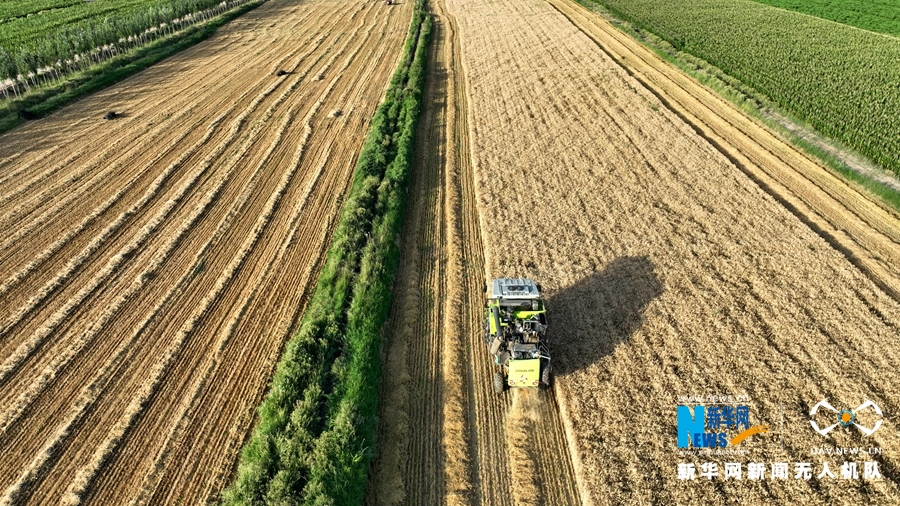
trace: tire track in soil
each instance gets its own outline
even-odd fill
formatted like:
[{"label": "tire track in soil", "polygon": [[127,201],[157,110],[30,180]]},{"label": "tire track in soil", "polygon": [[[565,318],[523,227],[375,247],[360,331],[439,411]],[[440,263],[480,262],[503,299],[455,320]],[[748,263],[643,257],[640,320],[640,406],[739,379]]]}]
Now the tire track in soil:
[{"label": "tire track in soil", "polygon": [[[322,2],[298,7],[274,0],[223,29],[205,47],[214,47],[218,40],[243,40],[244,51],[225,60],[229,65],[256,58],[263,75],[256,83],[277,83],[266,90],[231,85],[218,105],[208,102],[213,111],[242,93],[253,101],[237,99],[231,111],[258,110],[232,124],[231,132],[244,134],[240,139],[217,136],[186,165],[196,166],[206,156],[194,188],[182,197],[161,196],[154,206],[139,205],[147,218],[151,206],[163,212],[151,222],[135,220],[116,232],[112,241],[97,245],[102,255],[80,267],[84,280],[105,260],[117,262],[110,281],[61,315],[61,325],[48,352],[80,335],[79,322],[97,322],[88,346],[71,355],[75,362],[53,365],[54,388],[39,387],[41,404],[51,403],[58,408],[40,411],[43,422],[35,424],[36,404],[26,405],[25,417],[15,416],[7,437],[44,432],[44,451],[7,452],[0,469],[28,468],[8,460],[16,455],[33,463],[25,475],[3,472],[4,477],[21,477],[17,502],[80,501],[120,503],[149,497],[168,479],[163,496],[213,498],[225,486],[271,369],[305,299],[305,291],[321,261],[321,249],[332,229],[368,121],[383,93],[408,24],[411,6],[385,10],[378,3]],[[164,459],[151,462],[155,477],[140,489],[121,486],[137,477],[126,469],[106,470],[120,461],[118,447],[134,445],[128,455],[140,462],[152,441],[164,452],[190,450],[187,461]],[[193,223],[192,212],[201,220],[183,233],[159,233],[132,255],[121,256],[122,248],[145,223],[160,222],[166,230]],[[319,72],[334,73],[321,81],[308,71],[277,81],[269,75],[291,57],[300,65],[307,56]],[[243,30],[262,34],[261,23],[291,35],[260,53],[250,37],[229,35]],[[79,276],[72,276],[52,298],[65,306]],[[291,151],[301,137],[311,142],[307,157]],[[156,413],[150,432],[134,430],[138,423],[148,420],[148,409]],[[352,37],[332,29],[349,23],[361,25]],[[292,126],[292,117],[313,114],[314,122]],[[278,172],[288,163],[303,171],[303,177]],[[312,107],[305,96],[321,92],[328,98]],[[207,83],[242,82],[202,73]],[[173,58],[182,61],[203,51],[203,45]],[[181,419],[167,418],[172,403],[181,407]],[[319,30],[314,50],[297,56]],[[346,113],[338,118],[324,117],[327,110],[341,108]],[[179,176],[165,187],[170,189],[192,180]],[[65,392],[79,393],[82,400],[69,405]],[[128,285],[141,288],[140,298],[129,295]],[[112,319],[115,299],[124,318]],[[158,157],[151,164],[157,171],[167,166]],[[24,367],[16,369],[25,385],[29,381]],[[213,88],[184,83],[192,89],[211,92]],[[193,478],[180,480],[178,469],[187,470]],[[70,107],[55,118],[77,116]],[[190,317],[179,308],[194,306],[195,314]],[[205,364],[198,379],[193,374],[196,364]],[[177,447],[170,448],[171,436],[177,431]],[[186,408],[197,419],[185,421]],[[296,11],[306,25],[297,27]],[[47,432],[56,426],[63,430],[55,435]],[[310,127],[321,132],[310,139]],[[123,138],[136,133],[123,128]],[[241,244],[237,256],[227,254]],[[90,495],[93,487],[107,492]],[[100,100],[93,96],[79,105]],[[131,327],[131,338],[121,335]],[[128,85],[142,84],[136,77]]]},{"label": "tire track in soil", "polygon": [[[451,337],[471,330],[471,304],[467,304],[466,279],[470,286],[481,271],[480,256],[481,248],[479,231],[471,226],[478,220],[472,210],[462,207],[462,176],[469,171],[467,111],[463,71],[459,59],[459,40],[457,27],[442,0],[434,2],[434,16],[438,30],[435,40],[436,61],[442,66],[435,74],[442,76],[445,120],[441,141],[446,156],[443,186],[447,192],[445,203],[445,214],[449,239],[447,243],[447,279],[457,280],[449,284],[446,308],[461,308],[460,316],[448,309],[444,321],[444,334]],[[445,379],[444,438],[442,443],[445,457],[446,502],[451,505],[471,503],[474,481],[471,429],[466,384],[470,379],[467,373],[468,348],[454,339],[445,339],[443,347],[445,360],[443,370]],[[469,324],[460,328],[460,322]],[[436,91],[441,92],[438,84]]]},{"label": "tire track in soil", "polygon": [[463,235],[467,240],[463,242],[462,250],[466,265],[463,304],[467,325],[466,335],[467,369],[468,440],[473,478],[474,504],[512,505],[510,462],[504,430],[505,414],[511,405],[510,396],[496,396],[491,388],[493,368],[481,337],[481,311],[484,295],[481,289],[486,280],[486,260],[473,172],[471,146],[469,141],[473,133],[468,118],[469,107],[466,72],[461,53],[465,50],[456,18],[443,2],[452,31],[453,43],[454,84],[457,117],[455,130],[458,147],[456,160],[459,167],[459,185],[455,188],[460,204]]},{"label": "tire track in soil", "polygon": [[[443,138],[445,98],[440,85],[447,75],[428,71],[423,96],[423,110],[416,137],[416,163],[411,175],[406,218],[401,236],[401,256],[393,291],[394,297],[382,348],[383,371],[379,412],[379,455],[373,463],[367,500],[371,504],[440,504],[443,495],[444,469],[441,446],[445,429],[442,411],[444,393],[441,387],[442,366],[446,358],[442,345],[447,340],[442,327],[442,312],[451,280],[445,275],[446,255],[439,246],[447,241],[443,211],[445,196],[442,179],[446,145]],[[429,52],[429,62],[440,66],[441,22],[437,21],[433,28],[433,40]]]},{"label": "tire track in soil", "polygon": [[[490,388],[493,370],[481,337],[481,314],[485,264],[470,153],[467,90],[459,31],[455,19],[441,0],[430,4],[435,21],[422,116],[417,137],[417,163],[411,187],[409,208],[403,234],[401,262],[383,353],[384,373],[379,431],[379,456],[373,465],[367,500],[369,504],[574,504],[580,503],[561,419],[550,392],[511,392],[497,397]],[[529,395],[528,418],[520,416],[515,399]],[[514,476],[520,468],[534,471],[523,478]],[[439,432],[440,449],[430,443]],[[439,484],[437,490],[422,483]]]}]

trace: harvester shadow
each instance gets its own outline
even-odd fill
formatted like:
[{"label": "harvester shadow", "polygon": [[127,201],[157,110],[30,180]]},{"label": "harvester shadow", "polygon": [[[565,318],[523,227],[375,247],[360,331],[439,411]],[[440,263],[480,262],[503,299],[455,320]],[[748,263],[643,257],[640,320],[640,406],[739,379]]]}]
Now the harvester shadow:
[{"label": "harvester shadow", "polygon": [[549,342],[555,376],[564,376],[592,365],[613,351],[618,344],[631,337],[642,325],[643,315],[649,304],[663,294],[663,285],[651,260],[644,256],[627,256],[615,259],[602,270],[589,276],[572,286],[552,294],[547,298],[550,328]]}]

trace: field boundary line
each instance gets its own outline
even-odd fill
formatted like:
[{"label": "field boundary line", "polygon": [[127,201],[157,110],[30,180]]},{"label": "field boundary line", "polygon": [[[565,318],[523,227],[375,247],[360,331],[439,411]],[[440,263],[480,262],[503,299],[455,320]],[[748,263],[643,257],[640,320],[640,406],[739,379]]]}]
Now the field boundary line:
[{"label": "field boundary line", "polygon": [[[459,31],[455,20],[446,8],[445,0],[435,0],[430,6],[434,16],[442,21],[438,26],[433,47],[435,58],[429,63],[434,71],[439,61],[446,71],[440,78],[445,84],[445,99],[442,104],[445,123],[439,137],[444,144],[442,148],[444,155],[438,179],[443,193],[442,225],[446,240],[445,278],[451,280],[448,286],[448,300],[452,307],[466,307],[467,275],[465,264],[466,237],[464,200],[459,194],[461,190],[460,173],[469,168],[468,159],[461,150],[468,142],[460,137],[464,132],[460,127],[465,121],[465,89],[465,85],[459,64]],[[468,371],[466,350],[446,337],[459,329],[459,317],[452,310],[443,313],[444,350],[446,358],[442,364],[441,372],[445,395],[444,417],[443,456],[447,461],[443,467],[444,477],[444,500],[451,506],[471,503],[473,486],[471,449],[472,441],[469,436],[472,429],[467,414],[470,399],[466,397],[464,385],[472,379],[464,373]],[[465,378],[456,378],[461,372]]]}]

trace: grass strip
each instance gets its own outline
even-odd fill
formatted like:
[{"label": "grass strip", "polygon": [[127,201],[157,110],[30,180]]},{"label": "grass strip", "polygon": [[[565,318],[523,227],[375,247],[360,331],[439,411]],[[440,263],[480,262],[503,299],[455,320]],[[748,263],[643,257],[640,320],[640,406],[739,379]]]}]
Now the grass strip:
[{"label": "grass strip", "polygon": [[431,18],[424,11],[424,0],[418,0],[400,62],[383,101],[376,111],[359,157],[354,178],[312,297],[297,333],[287,344],[277,366],[267,395],[258,409],[259,423],[241,453],[235,481],[223,494],[224,505],[285,504],[361,504],[370,463],[375,454],[376,421],[380,376],[381,330],[387,319],[391,300],[391,287],[399,259],[397,239],[402,224],[424,79],[426,51],[431,31]]},{"label": "grass strip", "polygon": [[213,35],[218,28],[264,3],[266,0],[257,0],[243,5],[205,23],[192,26],[167,38],[157,40],[127,53],[113,58],[79,73],[72,74],[59,84],[34,90],[20,99],[6,100],[0,108],[0,135],[24,123],[19,111],[27,111],[26,115],[35,118],[41,118],[87,95],[109,87],[159,62],[164,59],[199,43]]}]

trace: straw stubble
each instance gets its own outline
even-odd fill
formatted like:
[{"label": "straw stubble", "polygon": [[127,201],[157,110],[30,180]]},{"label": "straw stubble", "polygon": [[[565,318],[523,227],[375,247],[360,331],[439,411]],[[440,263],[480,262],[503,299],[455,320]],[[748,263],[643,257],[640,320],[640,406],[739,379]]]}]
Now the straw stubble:
[{"label": "straw stubble", "polygon": [[[539,280],[547,291],[558,394],[566,407],[582,491],[596,504],[722,503],[732,498],[753,502],[890,501],[898,498],[896,422],[886,417],[883,428],[864,443],[883,448],[880,463],[885,480],[787,480],[783,482],[678,481],[677,463],[708,460],[676,454],[676,394],[749,394],[753,424],[774,424],[785,409],[784,451],[776,434],[754,436],[740,445],[753,453],[742,462],[793,463],[830,461],[833,470],[846,459],[811,457],[809,448],[853,443],[852,432],[829,442],[808,428],[808,409],[824,396],[854,407],[869,395],[887,412],[897,412],[900,402],[896,389],[900,305],[881,289],[895,281],[872,282],[880,267],[853,263],[834,247],[835,240],[799,207],[784,204],[813,191],[811,185],[788,195],[777,194],[746,166],[736,166],[725,147],[714,145],[646,88],[617,62],[552,6],[536,0],[504,0],[488,3],[448,0],[448,8],[458,18],[467,75],[473,161],[488,277],[527,276]],[[860,239],[856,247],[873,244],[892,255],[889,241]],[[850,210],[831,207],[820,213],[828,219]],[[897,225],[886,216],[875,232]],[[712,457],[722,470],[727,459]],[[738,138],[723,130],[724,142]],[[540,460],[561,457],[542,453]]]}]

